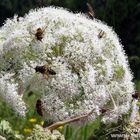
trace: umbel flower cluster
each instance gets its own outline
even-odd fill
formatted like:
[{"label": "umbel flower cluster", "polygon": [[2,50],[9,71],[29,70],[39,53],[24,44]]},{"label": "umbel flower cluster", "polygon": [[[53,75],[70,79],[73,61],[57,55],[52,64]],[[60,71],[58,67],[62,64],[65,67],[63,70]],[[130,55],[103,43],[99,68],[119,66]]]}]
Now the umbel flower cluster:
[{"label": "umbel flower cluster", "polygon": [[[61,8],[46,7],[46,8],[32,10],[26,15],[23,18],[16,16],[12,19],[8,19],[0,29],[0,96],[17,111],[21,115],[25,115],[27,108],[23,97],[27,92],[31,91],[40,95],[40,100],[42,101],[44,110],[46,115],[51,117],[55,121],[64,120],[76,116],[88,113],[93,109],[96,111],[87,119],[94,120],[96,116],[100,114],[100,110],[105,109],[109,110],[104,114],[103,119],[105,121],[113,121],[123,114],[127,114],[131,107],[132,95],[134,92],[134,86],[132,82],[132,75],[128,65],[128,61],[122,46],[117,36],[112,29],[97,19],[92,20],[81,14],[74,14]],[[45,65],[49,71],[45,72],[36,69]]]},{"label": "umbel flower cluster", "polygon": [[57,130],[52,131],[52,132],[47,129],[43,129],[41,126],[37,125],[35,125],[35,129],[34,127],[32,134],[31,132],[31,136],[28,137],[27,140],[40,140],[38,139],[45,140],[65,140],[64,136]]}]

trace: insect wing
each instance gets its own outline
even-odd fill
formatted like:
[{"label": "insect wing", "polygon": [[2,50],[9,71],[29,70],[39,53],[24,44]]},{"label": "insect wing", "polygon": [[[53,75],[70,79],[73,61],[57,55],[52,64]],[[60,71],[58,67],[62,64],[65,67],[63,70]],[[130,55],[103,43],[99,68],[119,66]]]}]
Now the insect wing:
[{"label": "insect wing", "polygon": [[56,72],[50,68],[48,68],[48,73],[51,75],[56,75]]}]

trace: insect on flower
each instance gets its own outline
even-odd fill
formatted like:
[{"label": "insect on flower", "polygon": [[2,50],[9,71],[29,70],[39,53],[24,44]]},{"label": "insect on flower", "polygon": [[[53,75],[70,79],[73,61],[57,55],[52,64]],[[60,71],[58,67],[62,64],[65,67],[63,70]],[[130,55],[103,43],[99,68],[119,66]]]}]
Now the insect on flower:
[{"label": "insect on flower", "polygon": [[135,94],[132,94],[133,99],[137,99],[137,101],[140,97],[140,92],[136,92]]},{"label": "insect on flower", "polygon": [[35,36],[37,40],[42,41],[43,37],[43,33],[44,31],[40,28],[39,27],[36,31]]},{"label": "insect on flower", "polygon": [[41,41],[42,41],[44,34],[44,32],[47,27],[46,25],[43,29],[39,27],[40,28],[37,28],[35,33],[33,33],[30,31],[29,30],[30,34],[33,34],[34,35],[36,40]]},{"label": "insect on flower", "polygon": [[103,108],[99,111],[103,114],[107,112],[107,111],[108,110]]},{"label": "insect on flower", "polygon": [[100,111],[101,115],[102,115],[109,111],[113,110],[113,108],[101,108]]},{"label": "insect on flower", "polygon": [[47,28],[47,24],[44,28],[45,29],[37,28],[35,35],[36,39],[40,41],[42,41],[43,37],[44,34],[43,34],[46,28]]},{"label": "insect on flower", "polygon": [[101,30],[98,35],[98,38],[101,39],[105,34],[106,33],[102,30]]},{"label": "insect on flower", "polygon": [[44,115],[43,111],[43,109],[44,111],[42,102],[39,98],[36,103],[36,110],[39,115],[42,116]]},{"label": "insect on flower", "polygon": [[87,13],[89,17],[89,18],[93,19],[95,15],[95,14],[92,7],[88,2],[87,4],[88,12]]},{"label": "insect on flower", "polygon": [[35,71],[40,73],[44,75],[43,76],[47,79],[48,79],[50,75],[56,75],[56,72],[53,70],[51,68],[48,64],[46,64],[42,66],[37,66],[35,67]]}]

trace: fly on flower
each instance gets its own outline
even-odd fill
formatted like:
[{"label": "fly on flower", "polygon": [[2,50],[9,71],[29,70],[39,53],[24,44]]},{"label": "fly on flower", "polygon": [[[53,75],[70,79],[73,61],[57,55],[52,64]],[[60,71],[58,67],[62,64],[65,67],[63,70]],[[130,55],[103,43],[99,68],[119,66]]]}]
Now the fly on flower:
[{"label": "fly on flower", "polygon": [[37,32],[33,33],[30,31],[29,30],[30,34],[33,34],[34,35],[36,40],[41,41],[42,41],[44,34],[44,32],[47,27],[46,25],[44,28],[40,28],[40,27],[36,29],[36,31]]},{"label": "fly on flower", "polygon": [[102,30],[101,30],[98,35],[98,38],[101,39],[105,34],[106,33]]},{"label": "fly on flower", "polygon": [[35,35],[35,36],[38,41],[42,41],[43,37],[43,34],[46,28],[47,28],[47,24],[44,28],[45,29],[37,28]]},{"label": "fly on flower", "polygon": [[51,68],[48,64],[46,64],[42,66],[37,66],[35,67],[35,71],[40,73],[44,75],[43,76],[47,79],[48,79],[50,75],[56,75],[56,72],[52,69]]},{"label": "fly on flower", "polygon": [[39,98],[36,103],[36,109],[37,113],[41,116],[43,116],[44,113],[43,112],[44,108],[43,110],[43,105],[41,100]]},{"label": "fly on flower", "polygon": [[140,92],[136,92],[135,94],[132,94],[133,99],[137,99],[137,101],[140,97]]},{"label": "fly on flower", "polygon": [[95,15],[92,7],[88,2],[87,4],[88,10],[87,15],[88,13],[89,18],[93,19]]}]

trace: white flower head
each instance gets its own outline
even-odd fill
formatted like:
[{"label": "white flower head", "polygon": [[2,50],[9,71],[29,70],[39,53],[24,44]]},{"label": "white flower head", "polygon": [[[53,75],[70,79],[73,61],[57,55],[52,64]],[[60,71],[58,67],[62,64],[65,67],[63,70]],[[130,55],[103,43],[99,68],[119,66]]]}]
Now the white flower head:
[{"label": "white flower head", "polygon": [[[9,73],[15,73],[15,79],[20,79],[23,83],[24,90],[30,86],[30,90],[39,92],[46,112],[54,121],[67,119],[79,115],[87,113],[94,108],[98,108],[95,113],[99,114],[100,109],[109,106],[112,110],[116,109],[116,102],[120,102],[117,107],[119,115],[126,113],[129,110],[132,98],[131,96],[134,91],[134,85],[132,81],[133,76],[130,71],[127,58],[117,36],[112,29],[97,19],[91,20],[80,14],[74,14],[61,8],[48,7],[32,10],[17,22],[16,17],[12,20],[8,20],[0,30],[3,35],[0,35],[0,46],[1,54],[0,65],[1,63],[0,72]],[[49,71],[54,71],[55,74],[36,72],[34,68],[37,66],[43,66],[47,63]],[[43,31],[38,40],[36,32],[39,27]],[[118,116],[113,113],[110,121]],[[95,115],[91,115],[90,119],[95,119]],[[100,32],[104,32],[103,36],[99,37]],[[7,89],[8,94],[13,89]],[[9,83],[8,87],[12,87],[12,83]],[[13,91],[11,95],[12,96],[16,93]],[[124,105],[128,109],[123,109]],[[4,88],[3,83],[0,87]],[[33,80],[33,84],[29,83]],[[11,66],[7,68],[8,64]],[[10,100],[6,98],[7,102]],[[4,80],[4,83],[8,81]],[[109,118],[109,115],[105,116]],[[15,99],[13,98],[13,103]]]}]

